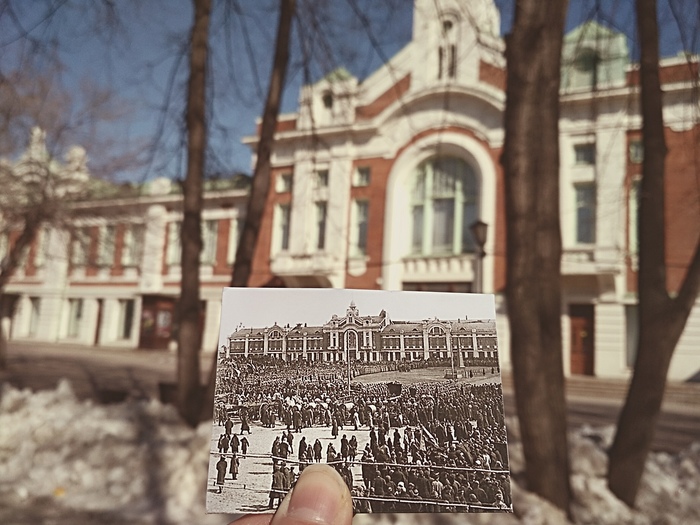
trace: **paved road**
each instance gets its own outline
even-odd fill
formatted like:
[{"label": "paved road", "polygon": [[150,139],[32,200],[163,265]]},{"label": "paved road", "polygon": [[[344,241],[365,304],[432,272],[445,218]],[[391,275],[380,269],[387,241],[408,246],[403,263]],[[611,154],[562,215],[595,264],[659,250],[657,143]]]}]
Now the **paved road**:
[{"label": "paved road", "polygon": [[[164,351],[140,351],[60,345],[11,342],[8,357],[8,370],[0,373],[0,384],[8,383],[16,387],[36,390],[54,388],[62,376],[70,380],[78,397],[95,399],[106,402],[119,400],[126,394],[136,397],[158,397],[159,391],[158,382],[173,382],[175,377],[176,363],[176,353]],[[700,397],[697,402],[683,405],[665,405],[659,421],[653,446],[655,450],[673,452],[686,447],[694,441],[700,441]],[[571,428],[577,428],[585,424],[593,426],[611,425],[615,423],[623,399],[618,391],[608,396],[601,396],[599,391],[587,398],[579,389],[569,399],[568,421]],[[509,381],[504,381],[504,398],[507,415],[515,415],[515,404]],[[202,378],[206,378],[212,359],[211,355],[202,356]]]}]

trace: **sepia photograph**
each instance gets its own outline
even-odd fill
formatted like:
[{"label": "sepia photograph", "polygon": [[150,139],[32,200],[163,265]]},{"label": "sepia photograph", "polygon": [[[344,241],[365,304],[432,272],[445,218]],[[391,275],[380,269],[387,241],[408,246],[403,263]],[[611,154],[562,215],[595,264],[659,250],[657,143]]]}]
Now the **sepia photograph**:
[{"label": "sepia photograph", "polygon": [[262,513],[274,511],[308,465],[324,463],[336,469],[351,491],[354,513],[512,512],[509,467],[493,295],[477,294],[343,290],[225,288],[223,293],[215,400],[206,500],[209,513]]}]

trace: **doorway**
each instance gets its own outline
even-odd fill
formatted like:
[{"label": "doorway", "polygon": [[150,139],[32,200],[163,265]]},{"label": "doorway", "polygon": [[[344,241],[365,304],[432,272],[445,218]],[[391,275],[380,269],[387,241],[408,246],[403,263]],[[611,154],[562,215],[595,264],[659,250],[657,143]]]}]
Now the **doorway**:
[{"label": "doorway", "polygon": [[154,296],[143,296],[143,302],[141,320],[141,326],[139,342],[139,347],[147,349],[167,349],[173,334],[173,328],[176,302],[174,298]]},{"label": "doorway", "polygon": [[571,374],[584,375],[594,375],[594,305],[569,305],[570,331],[570,362]]}]

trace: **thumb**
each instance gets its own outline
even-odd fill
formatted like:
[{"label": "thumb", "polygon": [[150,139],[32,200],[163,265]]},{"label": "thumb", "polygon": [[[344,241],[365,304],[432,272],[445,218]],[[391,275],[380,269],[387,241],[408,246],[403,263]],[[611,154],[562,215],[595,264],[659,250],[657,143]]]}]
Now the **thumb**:
[{"label": "thumb", "polygon": [[304,525],[308,524],[323,525],[350,525],[352,521],[353,511],[351,496],[346,484],[336,470],[326,465],[308,465],[299,477],[293,490],[286,496],[273,518],[270,525]]}]

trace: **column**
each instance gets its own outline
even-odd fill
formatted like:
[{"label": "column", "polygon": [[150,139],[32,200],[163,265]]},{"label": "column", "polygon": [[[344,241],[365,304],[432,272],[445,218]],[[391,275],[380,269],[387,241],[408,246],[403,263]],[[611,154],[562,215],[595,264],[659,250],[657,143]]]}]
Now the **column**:
[{"label": "column", "polygon": [[428,359],[430,357],[429,350],[429,344],[428,333],[427,328],[423,328],[423,343],[424,355],[424,359]]},{"label": "column", "polygon": [[405,359],[405,347],[404,334],[403,329],[400,333],[400,357],[402,360]]}]

